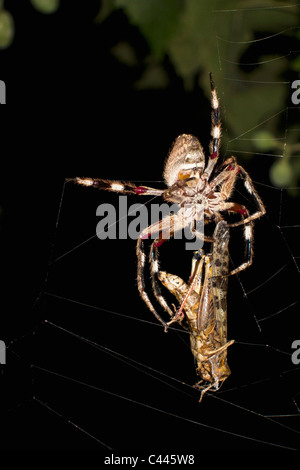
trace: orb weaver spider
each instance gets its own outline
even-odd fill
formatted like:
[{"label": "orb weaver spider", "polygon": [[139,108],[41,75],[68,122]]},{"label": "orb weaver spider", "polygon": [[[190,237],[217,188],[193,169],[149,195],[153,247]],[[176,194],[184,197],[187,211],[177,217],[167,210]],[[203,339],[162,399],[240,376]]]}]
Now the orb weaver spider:
[{"label": "orb weaver spider", "polygon": [[[166,160],[164,170],[164,178],[167,189],[158,189],[146,186],[137,186],[130,182],[115,181],[96,178],[84,178],[78,177],[69,179],[80,185],[116,192],[122,194],[134,194],[140,196],[161,196],[165,201],[178,204],[179,208],[178,212],[166,216],[157,222],[144,229],[139,236],[136,249],[138,262],[137,271],[137,279],[138,289],[142,298],[150,310],[167,330],[167,324],[155,309],[145,288],[144,273],[146,258],[143,241],[158,234],[151,246],[150,265],[153,291],[156,298],[165,311],[172,317],[173,312],[163,296],[157,278],[159,272],[158,249],[164,241],[186,227],[190,227],[196,237],[205,241],[211,242],[212,238],[197,230],[197,222],[204,219],[204,223],[211,222],[217,223],[223,219],[221,213],[236,213],[242,218],[234,223],[228,223],[228,227],[244,226],[244,236],[246,244],[246,261],[229,274],[235,274],[251,265],[253,257],[253,221],[265,214],[265,207],[256,190],[249,175],[237,162],[234,156],[229,157],[222,163],[218,165],[221,136],[221,123],[219,103],[211,72],[210,74],[211,94],[211,141],[209,147],[209,155],[206,160],[202,146],[197,138],[190,134],[182,134],[177,137]],[[240,174],[244,180],[244,186],[253,199],[258,210],[251,214],[245,206],[229,200],[233,192],[236,181]]]}]

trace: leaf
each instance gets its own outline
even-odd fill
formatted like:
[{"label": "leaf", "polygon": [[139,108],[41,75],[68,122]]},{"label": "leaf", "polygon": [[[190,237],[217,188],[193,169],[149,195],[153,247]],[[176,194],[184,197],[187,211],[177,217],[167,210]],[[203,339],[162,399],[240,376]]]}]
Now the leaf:
[{"label": "leaf", "polygon": [[[255,150],[255,133],[262,131],[271,133],[276,140],[280,135],[279,121],[282,116],[281,111],[285,109],[288,90],[285,81],[291,38],[296,38],[298,34],[297,27],[299,7],[291,5],[287,8],[278,0],[265,0],[262,5],[261,0],[221,0],[104,0],[108,11],[121,7],[131,23],[137,27],[148,43],[150,51],[144,75],[135,83],[138,88],[168,87],[169,80],[162,60],[166,55],[187,89],[194,89],[197,79],[209,101],[210,91],[208,73],[212,71],[220,101],[223,119],[223,141],[225,145],[228,138],[228,150],[240,150],[241,155],[250,156]],[[292,66],[295,70],[299,70],[299,62],[296,58]],[[244,137],[248,139],[246,149]]]},{"label": "leaf", "polygon": [[232,75],[225,81],[223,103],[226,113],[226,126],[230,137],[235,139],[235,148],[238,148],[238,137],[253,138],[255,132],[268,130],[278,137],[278,132],[276,132],[278,120],[281,116],[280,111],[284,109],[284,104],[288,85],[283,82],[280,78],[280,74],[286,63],[278,61],[268,63],[265,67],[260,67],[256,69],[250,74],[246,74],[236,69],[234,75]]},{"label": "leaf", "polygon": [[182,0],[114,0],[115,7],[123,8],[127,15],[131,23],[138,27],[148,43],[151,51],[157,59],[162,59],[166,50],[167,44],[177,31],[182,5]]},{"label": "leaf", "polygon": [[56,12],[60,5],[60,0],[31,0],[32,5],[41,13],[47,14],[51,14],[55,12]]},{"label": "leaf", "polygon": [[271,183],[275,186],[280,187],[284,187],[290,185],[293,179],[293,171],[287,159],[280,159],[280,160],[274,163],[270,169],[270,177]]},{"label": "leaf", "polygon": [[8,47],[9,47],[13,40],[14,36],[14,21],[12,16],[8,11],[4,10],[0,11],[0,49],[4,49]]},{"label": "leaf", "polygon": [[162,89],[167,87],[169,82],[167,74],[164,68],[159,64],[153,61],[147,60],[146,68],[141,78],[135,83],[135,87],[140,90],[143,89]]},{"label": "leaf", "polygon": [[97,23],[100,23],[106,19],[113,11],[115,8],[115,0],[102,0],[100,8],[97,15],[94,20],[96,24]]},{"label": "leaf", "polygon": [[[216,79],[216,72],[219,68],[217,49],[217,41],[218,27],[219,15],[215,12],[220,6],[224,8],[224,3],[219,0],[206,0],[202,1],[194,0],[186,0],[184,4],[185,8],[180,18],[180,22],[177,33],[169,43],[168,53],[174,65],[178,75],[184,79],[186,87],[192,82],[195,75],[204,70],[205,72],[213,71]],[[230,26],[230,16],[225,15],[220,23],[222,28],[220,34],[227,36]],[[204,88],[209,94],[209,88],[206,73],[203,82]],[[225,6],[229,8],[236,4],[236,1],[228,1]]]}]

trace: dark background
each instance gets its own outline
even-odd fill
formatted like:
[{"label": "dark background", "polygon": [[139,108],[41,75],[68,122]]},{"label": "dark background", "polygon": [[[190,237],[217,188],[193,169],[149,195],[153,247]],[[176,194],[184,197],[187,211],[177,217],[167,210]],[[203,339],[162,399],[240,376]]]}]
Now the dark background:
[{"label": "dark background", "polygon": [[[1,337],[9,346],[6,366],[2,368],[3,397],[1,403],[6,426],[3,448],[16,449],[104,449],[99,440],[116,449],[170,449],[271,448],[258,440],[295,446],[294,434],[258,415],[294,412],[291,398],[298,393],[293,374],[280,376],[280,372],[291,367],[290,359],[272,349],[243,347],[242,342],[273,345],[288,352],[292,340],[296,339],[296,307],[292,308],[286,321],[279,315],[260,333],[253,314],[263,317],[292,303],[297,297],[295,287],[300,277],[295,265],[296,237],[289,237],[287,243],[276,226],[281,210],[285,224],[296,224],[298,201],[272,188],[257,186],[269,210],[266,218],[256,224],[255,266],[241,276],[242,284],[234,278],[229,287],[230,338],[238,338],[241,344],[230,351],[231,381],[227,388],[234,388],[228,398],[236,407],[211,398],[199,408],[196,392],[176,382],[179,392],[123,363],[70,334],[44,323],[45,319],[88,340],[112,349],[190,384],[195,381],[192,358],[175,332],[164,335],[160,327],[127,320],[121,317],[107,314],[105,310],[154,321],[137,294],[135,282],[135,242],[131,240],[101,242],[95,238],[53,264],[50,263],[95,234],[95,208],[104,201],[117,205],[118,195],[89,191],[65,182],[65,177],[88,176],[137,181],[157,181],[161,187],[163,162],[174,137],[184,132],[196,134],[207,149],[210,130],[210,105],[199,85],[187,91],[166,57],[163,64],[170,80],[168,88],[161,90],[137,90],[134,86],[144,67],[142,60],[148,52],[148,46],[136,28],[130,25],[121,10],[100,25],[92,23],[100,5],[99,1],[63,3],[56,15],[42,16],[26,3],[10,1],[7,6],[15,18],[16,34],[12,47],[1,52],[1,77],[7,85],[7,106],[2,109],[2,176],[1,180],[3,305]],[[189,269],[182,246],[170,243],[162,250],[161,261],[171,271],[186,277]],[[135,44],[141,65],[131,68],[121,64],[111,53],[111,47],[128,36]],[[247,163],[247,169],[255,181],[268,185],[269,159],[260,160],[260,167],[255,158]],[[286,264],[288,270],[251,296],[243,297],[242,285],[249,291]],[[243,258],[242,232],[232,237],[231,255],[238,261]],[[258,389],[240,386],[260,380],[264,384]],[[98,439],[93,439],[69,423],[74,423]],[[255,415],[242,411],[243,407],[257,410]],[[201,422],[202,427],[174,415]],[[44,373],[40,368],[56,371],[58,375]],[[240,438],[238,434],[252,436],[254,440]],[[82,386],[77,382],[92,384],[94,388]],[[228,429],[232,434],[220,432],[215,429]],[[54,293],[65,301],[42,292]],[[135,402],[150,404],[148,409]],[[74,382],[61,377],[74,377]]]}]

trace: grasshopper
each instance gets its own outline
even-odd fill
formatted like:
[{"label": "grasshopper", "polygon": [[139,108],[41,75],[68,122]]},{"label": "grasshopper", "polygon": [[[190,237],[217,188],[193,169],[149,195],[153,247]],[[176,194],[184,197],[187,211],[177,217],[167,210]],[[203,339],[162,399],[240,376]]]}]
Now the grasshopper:
[{"label": "grasshopper", "polygon": [[181,306],[169,324],[178,321],[189,330],[191,350],[196,362],[197,367],[196,372],[202,378],[193,386],[201,391],[200,402],[208,390],[216,391],[227,378],[231,372],[227,362],[227,349],[235,340],[227,341],[227,297],[229,266],[229,254],[228,247],[230,235],[228,226],[225,221],[220,221],[216,226],[213,236],[212,253],[205,255],[202,249],[194,252],[190,279],[188,285],[180,277],[161,271],[157,274],[162,283],[177,299]]}]

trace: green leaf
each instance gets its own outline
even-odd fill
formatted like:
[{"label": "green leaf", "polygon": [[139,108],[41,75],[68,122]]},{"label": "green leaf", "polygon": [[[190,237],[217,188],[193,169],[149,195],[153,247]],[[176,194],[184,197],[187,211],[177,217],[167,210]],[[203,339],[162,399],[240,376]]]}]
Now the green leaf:
[{"label": "green leaf", "polygon": [[56,12],[60,5],[60,0],[31,0],[31,4],[40,12],[46,14],[50,14]]},{"label": "green leaf", "polygon": [[124,9],[131,23],[138,27],[148,43],[152,53],[157,59],[161,59],[165,54],[168,43],[177,31],[182,5],[181,0],[115,0],[115,6]]},{"label": "green leaf", "polygon": [[1,11],[0,12],[0,48],[4,49],[8,47],[12,42],[14,37],[14,21],[12,16],[8,11],[4,10],[3,10]]},{"label": "green leaf", "polygon": [[266,152],[271,150],[272,149],[277,147],[277,143],[272,133],[266,130],[262,130],[255,133],[253,142],[256,149],[262,152]]},{"label": "green leaf", "polygon": [[278,132],[276,132],[280,111],[284,109],[284,105],[287,93],[288,84],[285,84],[280,78],[280,74],[286,65],[284,61],[276,61],[260,67],[248,74],[243,73],[237,68],[230,79],[225,81],[224,94],[223,100],[226,113],[226,125],[231,138],[238,139],[239,136],[247,138],[255,138],[254,133],[267,130],[278,137]]},{"label": "green leaf", "polygon": [[293,180],[293,171],[287,159],[280,159],[279,161],[274,163],[270,169],[270,179],[272,183],[276,186],[280,187],[284,187],[290,185]]},{"label": "green leaf", "polygon": [[146,68],[141,78],[135,84],[136,89],[162,89],[168,87],[168,78],[167,74],[162,66],[153,61],[148,61]]},{"label": "green leaf", "polygon": [[94,21],[97,23],[101,23],[103,21],[112,13],[115,8],[115,0],[102,0],[100,8],[98,13]]}]

